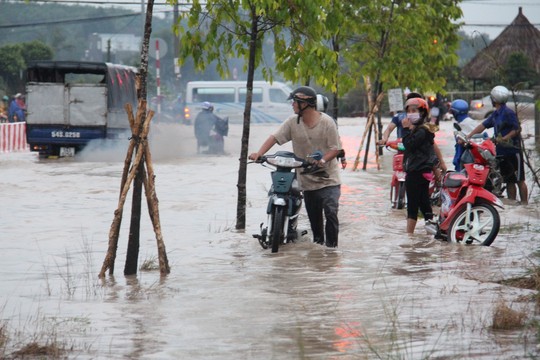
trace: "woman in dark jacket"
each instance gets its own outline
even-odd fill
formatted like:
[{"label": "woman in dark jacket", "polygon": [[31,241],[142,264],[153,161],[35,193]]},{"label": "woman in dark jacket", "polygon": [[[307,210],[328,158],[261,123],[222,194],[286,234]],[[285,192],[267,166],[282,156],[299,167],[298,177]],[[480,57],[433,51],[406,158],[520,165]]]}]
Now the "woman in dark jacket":
[{"label": "woman in dark jacket", "polygon": [[406,101],[405,108],[407,116],[402,122],[404,128],[403,143],[405,148],[404,155],[404,163],[407,174],[405,179],[407,198],[407,233],[411,234],[414,233],[417,221],[419,208],[422,213],[426,221],[426,226],[432,226],[431,221],[433,217],[429,194],[429,186],[430,182],[433,177],[433,167],[436,157],[434,149],[434,134],[437,129],[435,125],[429,123],[429,110],[427,102],[420,98],[414,98]]}]

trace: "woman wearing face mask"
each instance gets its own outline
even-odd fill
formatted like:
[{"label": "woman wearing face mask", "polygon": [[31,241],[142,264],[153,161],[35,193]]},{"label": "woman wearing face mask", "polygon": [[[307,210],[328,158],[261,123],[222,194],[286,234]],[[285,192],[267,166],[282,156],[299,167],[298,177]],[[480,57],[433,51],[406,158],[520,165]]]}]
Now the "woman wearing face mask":
[{"label": "woman wearing face mask", "polygon": [[405,180],[407,196],[407,233],[411,234],[414,233],[418,216],[418,210],[421,211],[426,221],[426,227],[435,227],[431,221],[433,217],[429,194],[429,184],[434,175],[432,171],[436,157],[434,149],[434,139],[437,126],[429,123],[429,108],[427,102],[420,98],[414,98],[406,101],[405,106],[407,117],[401,121],[404,129],[403,138],[403,144],[405,148],[404,155],[404,165],[407,175]]}]

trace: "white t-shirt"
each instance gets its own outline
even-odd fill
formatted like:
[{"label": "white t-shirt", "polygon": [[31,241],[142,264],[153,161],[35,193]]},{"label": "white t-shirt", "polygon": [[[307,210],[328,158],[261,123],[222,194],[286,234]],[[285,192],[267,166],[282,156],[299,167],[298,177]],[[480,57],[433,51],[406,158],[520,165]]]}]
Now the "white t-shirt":
[{"label": "white t-shirt", "polygon": [[[294,115],[288,118],[273,135],[278,144],[282,145],[292,140],[293,151],[297,157],[307,159],[307,155],[311,155],[318,150],[324,154],[331,150],[337,150],[341,149],[337,127],[333,119],[328,115],[324,113],[320,113],[320,118],[312,128],[306,126],[303,121],[297,121],[298,116]],[[338,162],[335,158],[323,165],[324,169],[328,175],[328,177],[319,176],[315,174],[311,175],[303,175],[301,170],[298,171],[298,178],[300,185],[303,190],[317,190],[329,186],[340,185],[339,167]]]}]

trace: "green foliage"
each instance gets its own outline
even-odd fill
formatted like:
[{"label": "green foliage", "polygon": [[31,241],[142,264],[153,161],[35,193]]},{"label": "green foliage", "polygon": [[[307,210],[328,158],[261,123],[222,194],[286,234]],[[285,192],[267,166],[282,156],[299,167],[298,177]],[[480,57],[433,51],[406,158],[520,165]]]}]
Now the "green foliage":
[{"label": "green foliage", "polygon": [[510,55],[505,65],[503,70],[506,81],[505,81],[510,87],[514,88],[518,87],[525,88],[531,88],[539,82],[539,76],[531,65],[527,56],[524,53],[518,52]]},{"label": "green foliage", "polygon": [[[228,1],[216,0],[203,2],[196,0],[192,2],[191,10],[184,14],[188,24],[184,27],[177,24],[174,29],[179,33],[181,38],[179,59],[182,65],[188,58],[192,57],[197,71],[202,71],[212,63],[223,79],[230,76],[229,59],[234,58],[244,59],[243,71],[247,71],[250,46],[254,41],[254,67],[258,68],[264,63],[262,73],[265,79],[272,80],[274,76],[273,67],[265,65],[274,61],[279,64],[283,59],[290,56],[298,58],[297,51],[301,46],[302,40],[308,36],[302,33],[306,28],[305,21],[318,17],[321,0],[306,2],[297,0],[288,2],[288,6],[283,6],[282,1],[272,0],[264,0],[250,1],[232,0]],[[265,44],[273,44],[273,50],[274,59],[264,59],[262,49]]]},{"label": "green foliage", "polygon": [[24,69],[26,64],[22,55],[21,51],[21,47],[18,43],[17,45],[7,45],[0,48],[0,74],[4,77],[8,77],[17,76],[20,70]]},{"label": "green foliage", "polygon": [[[89,35],[93,33],[126,33],[141,34],[141,23],[140,16],[112,18],[108,18],[117,15],[135,13],[121,8],[103,8],[73,5],[70,6],[29,1],[13,2],[1,1],[0,24],[5,25],[0,30],[0,46],[8,44],[26,43],[37,40],[49,46],[54,52],[55,60],[78,60],[83,57],[88,46]],[[71,21],[79,18],[81,21]],[[156,21],[156,26],[162,27]]]},{"label": "green foliage", "polygon": [[452,0],[434,1],[422,0],[406,3],[394,0],[354,0],[357,11],[352,12],[345,27],[352,30],[352,34],[358,34],[351,42],[348,51],[343,54],[350,67],[351,75],[361,74],[383,83],[383,89],[408,86],[412,89],[438,91],[442,91],[446,83],[445,69],[458,63],[456,53],[459,42],[457,31],[459,25],[453,22],[460,18],[462,14],[461,10],[457,5],[460,1]]},{"label": "green foliage", "polygon": [[14,45],[7,45],[0,47],[0,77],[2,77],[7,86],[6,92],[10,93],[21,92],[24,87],[23,79],[20,78],[20,74],[25,70],[29,61],[38,59],[43,60],[51,59],[53,55],[52,49],[46,45],[38,41],[27,42]]},{"label": "green foliage", "polygon": [[53,57],[53,51],[50,47],[43,43],[39,41],[35,40],[21,45],[21,54],[26,64],[33,60],[51,60]]}]

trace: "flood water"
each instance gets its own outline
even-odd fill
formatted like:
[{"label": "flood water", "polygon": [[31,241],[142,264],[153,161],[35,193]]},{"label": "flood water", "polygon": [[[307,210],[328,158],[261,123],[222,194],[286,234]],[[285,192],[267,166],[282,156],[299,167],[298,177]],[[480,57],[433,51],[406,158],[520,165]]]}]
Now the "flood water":
[{"label": "flood water", "polygon": [[[535,303],[529,300],[533,291],[498,284],[500,280],[521,276],[538,263],[540,223],[538,189],[527,182],[533,193],[529,206],[506,205],[501,212],[502,229],[491,247],[457,245],[439,241],[424,232],[421,220],[413,237],[405,234],[405,210],[391,210],[389,200],[391,153],[385,152],[381,159],[381,170],[377,170],[372,156],[367,170],[350,171],[365,127],[365,118],[340,120],[340,131],[350,165],[342,174],[339,248],[329,249],[312,243],[309,232],[296,243],[283,246],[276,255],[262,249],[251,234],[259,232],[259,224],[266,220],[266,195],[270,182],[270,170],[254,163],[248,166],[248,200],[246,232],[234,231],[236,212],[236,189],[241,127],[233,124],[225,141],[228,156],[197,155],[191,126],[154,125],[151,142],[162,231],[171,270],[170,276],[160,277],[159,271],[140,271],[134,276],[123,276],[129,228],[131,193],[125,206],[114,275],[97,279],[108,247],[108,237],[118,200],[125,149],[94,150],[77,159],[39,160],[34,153],[0,154],[0,317],[9,341],[0,350],[5,358],[28,343],[57,344],[70,350],[63,355],[71,359],[518,359],[540,356],[535,329],[520,328],[512,331],[491,330],[495,305],[502,301],[515,310],[527,312],[527,322],[535,319]],[[156,238],[143,200],[139,265],[156,260],[157,254]],[[443,123],[437,137],[451,169],[453,143],[450,123]],[[256,150],[276,126],[255,124],[251,129],[250,151]],[[299,228],[309,230],[307,217],[302,209]],[[524,123],[524,133],[534,133],[532,120]]]}]

